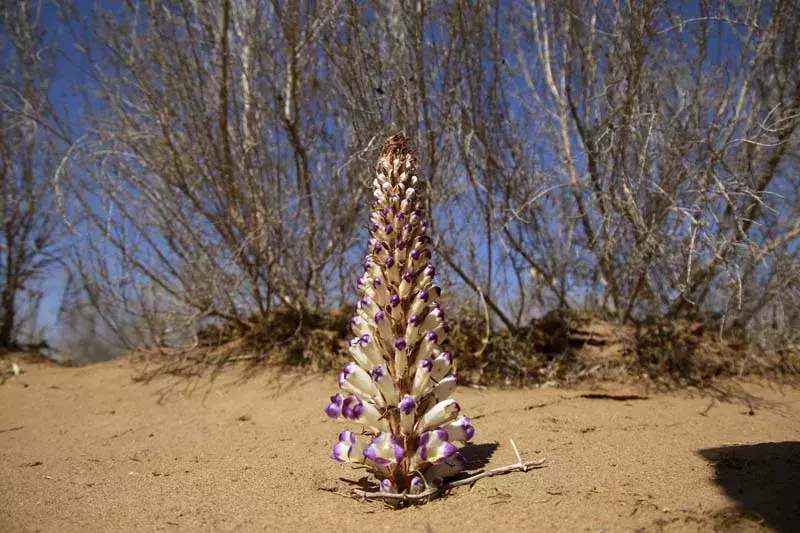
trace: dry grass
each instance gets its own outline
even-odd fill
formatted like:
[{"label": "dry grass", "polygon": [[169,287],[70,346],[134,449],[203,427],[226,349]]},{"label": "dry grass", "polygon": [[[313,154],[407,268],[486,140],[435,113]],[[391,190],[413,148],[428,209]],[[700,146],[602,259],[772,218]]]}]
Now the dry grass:
[{"label": "dry grass", "polygon": [[[707,324],[682,320],[664,321],[620,326],[590,314],[553,312],[513,333],[505,329],[488,331],[484,317],[461,310],[452,322],[453,329],[447,348],[457,356],[458,372],[462,384],[512,386],[573,384],[601,380],[650,382],[661,388],[704,386],[719,377],[755,376],[780,379],[797,377],[798,354],[793,351],[771,355],[759,352],[758,348],[743,338],[721,338],[717,330]],[[300,314],[282,307],[270,314],[250,321],[256,326],[246,331],[230,327],[209,327],[199,335],[198,342],[190,346],[163,348],[139,352],[132,358],[138,363],[139,379],[148,380],[159,374],[196,375],[218,370],[235,363],[242,365],[249,376],[269,367],[302,367],[316,373],[336,369],[347,360],[348,314],[341,311],[328,314]]]}]

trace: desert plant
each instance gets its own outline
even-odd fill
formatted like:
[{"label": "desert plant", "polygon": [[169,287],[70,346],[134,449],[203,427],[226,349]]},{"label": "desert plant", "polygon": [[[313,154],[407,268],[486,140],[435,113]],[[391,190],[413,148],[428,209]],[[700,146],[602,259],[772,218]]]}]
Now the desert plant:
[{"label": "desert plant", "polygon": [[[332,459],[366,466],[378,481],[381,496],[401,495],[394,503],[406,502],[409,496],[423,497],[435,494],[447,478],[464,470],[468,464],[455,443],[466,443],[475,434],[470,419],[462,414],[459,404],[450,397],[456,386],[452,354],[442,349],[450,329],[439,301],[442,291],[434,282],[435,269],[431,262],[425,212],[417,208],[421,184],[417,175],[415,155],[404,136],[392,136],[384,143],[376,169],[377,177],[373,182],[375,201],[370,217],[368,249],[358,286],[363,296],[358,302],[351,326],[355,337],[349,341],[349,350],[354,360],[347,363],[337,378],[341,392],[332,396],[325,410],[329,417],[362,424],[371,442],[361,442],[353,431],[343,430],[333,449]],[[504,471],[525,470],[531,466],[520,463]],[[492,471],[477,476],[493,475]]]},{"label": "desert plant", "polygon": [[378,479],[383,492],[421,493],[429,483],[438,484],[446,477],[464,469],[467,464],[453,442],[467,442],[475,432],[468,418],[460,414],[460,406],[450,396],[456,385],[451,354],[441,347],[450,329],[438,300],[442,290],[434,284],[435,268],[428,261],[431,257],[426,229],[425,213],[417,208],[418,186],[415,157],[405,137],[395,136],[388,139],[382,149],[373,183],[375,200],[370,218],[368,250],[363,266],[365,272],[357,281],[363,296],[356,306],[357,311],[351,322],[354,337],[349,344],[354,361],[347,363],[339,376],[340,393],[333,396],[326,409],[328,416],[363,423],[372,437],[370,444],[362,444],[350,430],[342,431],[331,457],[338,461],[365,464]]}]

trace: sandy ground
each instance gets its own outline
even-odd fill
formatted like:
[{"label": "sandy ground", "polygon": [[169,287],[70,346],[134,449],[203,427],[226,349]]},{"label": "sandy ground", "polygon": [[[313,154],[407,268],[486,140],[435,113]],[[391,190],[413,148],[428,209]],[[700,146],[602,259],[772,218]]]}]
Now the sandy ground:
[{"label": "sandy ground", "polygon": [[[611,385],[593,389],[459,390],[456,395],[477,429],[475,444],[465,452],[475,468],[494,468],[515,462],[508,440],[513,437],[525,459],[547,457],[547,468],[486,479],[426,505],[398,511],[344,497],[350,486],[342,479],[358,480],[360,472],[327,459],[340,426],[323,415],[324,400],[335,390],[334,377],[264,374],[244,381],[235,371],[210,379],[159,378],[147,384],[133,382],[131,364],[125,360],[74,369],[27,365],[24,373],[0,386],[0,525],[1,531],[471,531],[799,531],[800,523],[800,390],[772,385],[728,383],[712,393],[651,394]],[[593,396],[599,393],[615,394],[617,399]]]}]

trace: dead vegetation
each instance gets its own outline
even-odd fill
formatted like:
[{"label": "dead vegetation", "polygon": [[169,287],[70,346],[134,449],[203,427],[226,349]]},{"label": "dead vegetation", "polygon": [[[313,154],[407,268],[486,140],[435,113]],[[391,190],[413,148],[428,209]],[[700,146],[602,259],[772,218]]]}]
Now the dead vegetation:
[{"label": "dead vegetation", "polygon": [[[685,320],[664,320],[620,325],[587,313],[554,311],[513,332],[506,329],[487,329],[485,318],[463,309],[457,313],[447,346],[457,357],[459,378],[462,384],[485,386],[573,385],[581,382],[605,380],[641,380],[668,388],[709,384],[716,378],[751,376],[775,378],[796,375],[800,369],[798,352],[789,350],[777,357],[760,354],[757,346],[742,337],[722,337],[712,324]],[[249,376],[267,367],[304,368],[314,372],[323,372],[337,368],[348,359],[346,345],[350,335],[348,325],[349,314],[345,310],[329,313],[301,313],[283,307],[250,321],[255,326],[244,331],[230,325],[210,326],[200,331],[194,344],[182,347],[153,349],[134,352],[133,359],[139,368],[138,379],[146,380],[163,373],[187,376],[195,376],[238,364]]]}]

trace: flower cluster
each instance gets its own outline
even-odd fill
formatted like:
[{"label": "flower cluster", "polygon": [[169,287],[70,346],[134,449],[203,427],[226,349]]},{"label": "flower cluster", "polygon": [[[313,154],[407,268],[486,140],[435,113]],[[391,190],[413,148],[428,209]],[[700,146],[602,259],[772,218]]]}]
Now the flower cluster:
[{"label": "flower cluster", "polygon": [[440,303],[441,289],[435,282],[425,215],[417,206],[418,195],[415,157],[405,137],[395,136],[388,139],[382,149],[373,184],[375,201],[370,217],[368,251],[363,264],[364,274],[357,280],[361,293],[351,325],[354,336],[349,342],[349,351],[354,361],[347,363],[338,377],[340,392],[331,397],[325,411],[329,417],[362,424],[365,437],[346,430],[341,433],[332,453],[333,460],[366,465],[380,482],[380,491],[415,494],[464,469],[467,463],[455,444],[468,441],[474,434],[469,418],[461,414],[459,404],[449,397],[456,387],[452,355],[442,347],[450,330]]}]

